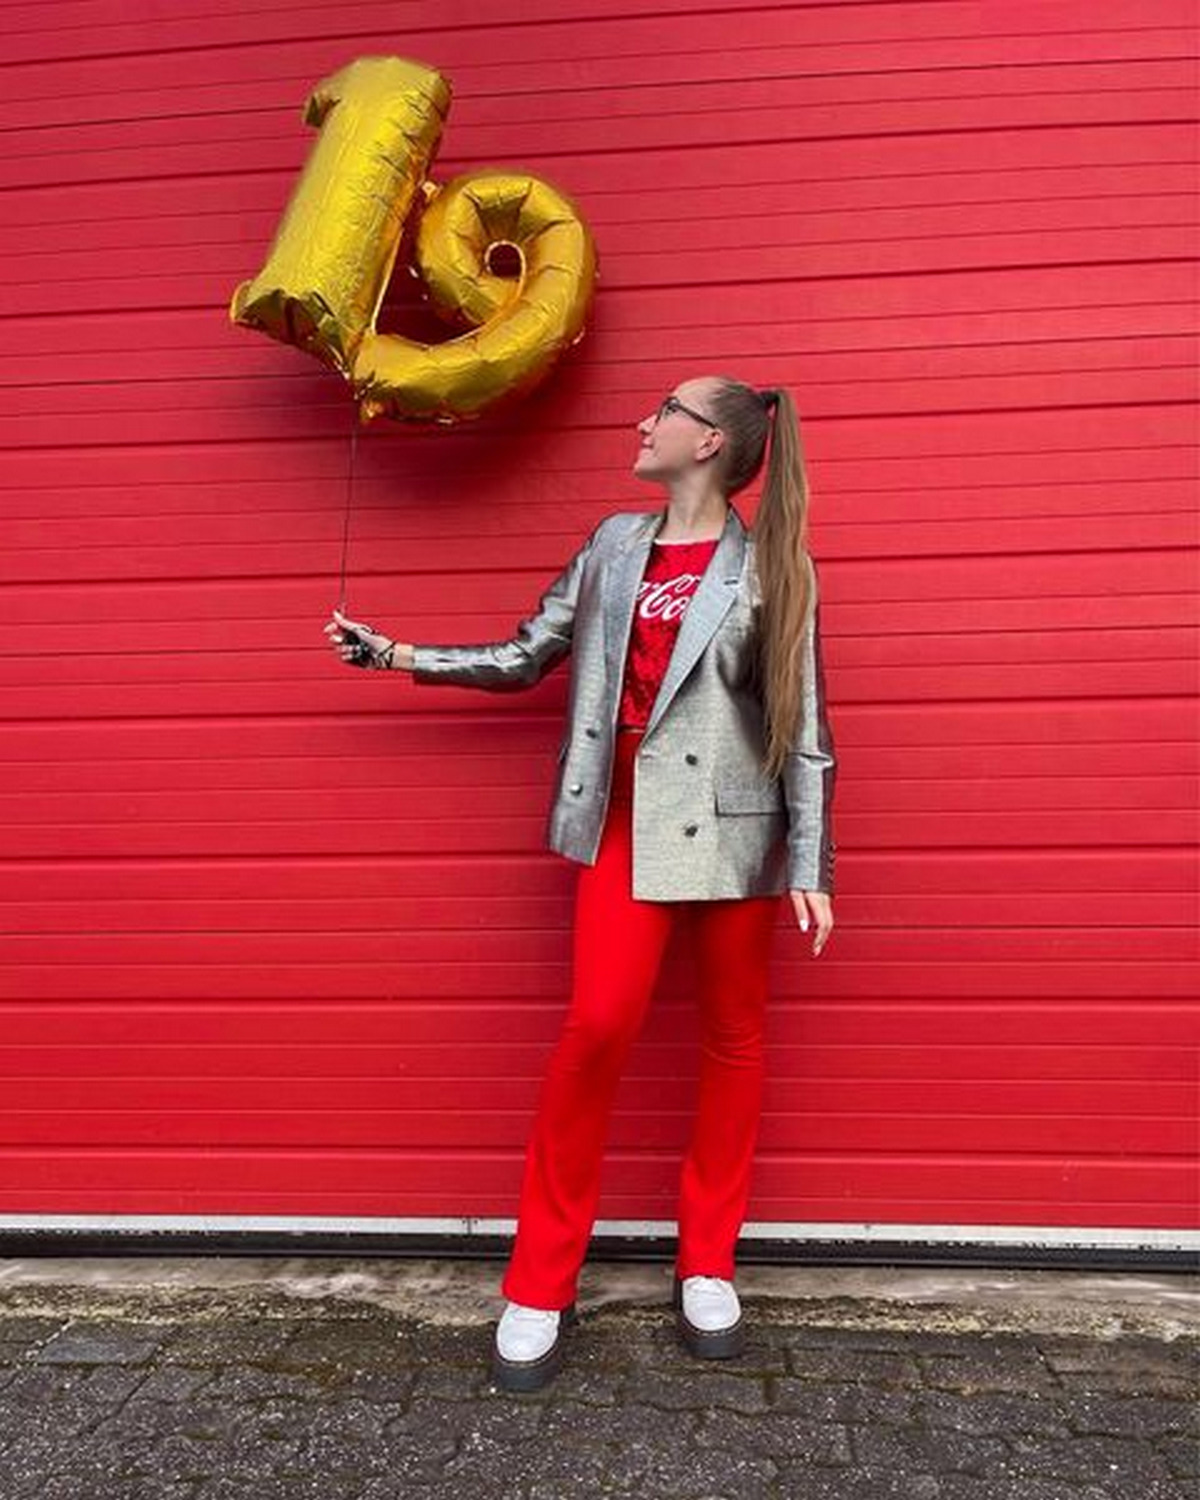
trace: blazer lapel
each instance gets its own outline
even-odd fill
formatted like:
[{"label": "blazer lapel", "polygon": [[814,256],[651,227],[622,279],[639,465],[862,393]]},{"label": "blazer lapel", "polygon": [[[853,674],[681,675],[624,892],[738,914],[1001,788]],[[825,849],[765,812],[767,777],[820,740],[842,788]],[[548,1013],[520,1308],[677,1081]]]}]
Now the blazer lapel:
[{"label": "blazer lapel", "polygon": [[651,733],[669,706],[674,696],[706,648],[735,599],[742,573],[746,547],[746,531],[739,515],[731,506],[715,553],[685,612],[667,669],[645,730],[647,736]]},{"label": "blazer lapel", "polygon": [[[684,615],[669,663],[644,734],[651,733],[720,625],[735,599],[743,569],[746,547],[746,530],[736,510],[730,506],[725,526],[712,559]],[[622,542],[604,572],[602,588],[606,664],[611,693],[620,696],[638,587],[643,577],[653,540],[666,520],[667,510],[646,515]]]},{"label": "blazer lapel", "polygon": [[602,590],[606,666],[612,693],[618,697],[623,683],[624,669],[638,587],[643,577],[653,539],[666,520],[665,510],[645,515],[623,540],[604,572]]}]

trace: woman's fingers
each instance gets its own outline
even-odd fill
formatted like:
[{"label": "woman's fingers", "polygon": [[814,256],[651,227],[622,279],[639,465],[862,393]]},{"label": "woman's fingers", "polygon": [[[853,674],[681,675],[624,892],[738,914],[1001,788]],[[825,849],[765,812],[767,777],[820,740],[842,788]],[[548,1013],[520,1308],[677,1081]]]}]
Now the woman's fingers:
[{"label": "woman's fingers", "polygon": [[333,622],[325,627],[327,633],[333,635],[334,631],[339,631],[352,637],[374,643],[385,643],[388,638],[369,624],[354,620],[335,609],[332,610]]},{"label": "woman's fingers", "polygon": [[833,929],[832,902],[827,893],[794,890],[790,892],[798,924],[806,933],[811,927],[815,928],[812,955],[819,956]]},{"label": "woman's fingers", "polygon": [[819,956],[832,932],[833,924],[832,904],[829,896],[822,892],[807,892],[810,907],[814,912],[816,923],[816,931],[813,944],[813,957]]},{"label": "woman's fingers", "polygon": [[352,620],[336,609],[332,609],[333,620],[324,627],[324,632],[329,636],[331,644],[342,649],[343,658],[349,660],[355,648],[355,643],[373,635],[370,627]]},{"label": "woman's fingers", "polygon": [[361,636],[354,623],[335,608],[332,612],[333,618],[324,628],[324,632],[329,638],[330,643],[338,652],[341,659],[348,664],[353,662]]},{"label": "woman's fingers", "polygon": [[392,668],[397,665],[396,656],[400,657],[400,664],[404,663],[404,649],[366,623],[355,621],[334,607],[331,611],[333,619],[323,627],[332,647],[337,650],[342,660],[349,665]]}]

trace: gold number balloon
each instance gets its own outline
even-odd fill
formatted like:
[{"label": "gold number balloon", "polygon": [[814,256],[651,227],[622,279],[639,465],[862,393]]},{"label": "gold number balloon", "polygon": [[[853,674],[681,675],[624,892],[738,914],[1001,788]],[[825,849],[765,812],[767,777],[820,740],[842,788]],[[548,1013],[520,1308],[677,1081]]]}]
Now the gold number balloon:
[{"label": "gold number balloon", "polygon": [[[311,352],[351,381],[364,415],[449,422],[476,416],[500,397],[523,395],[542,379],[562,350],[580,339],[596,276],[595,244],[578,210],[563,193],[530,174],[493,170],[466,174],[441,187],[427,181],[450,102],[450,86],[441,74],[421,64],[397,58],[363,58],[319,84],[307,102],[304,119],[321,133],[294,191],[261,273],[234,291],[230,319]],[[416,270],[439,317],[465,332],[432,344],[374,330],[378,312],[399,254],[410,246]]]}]

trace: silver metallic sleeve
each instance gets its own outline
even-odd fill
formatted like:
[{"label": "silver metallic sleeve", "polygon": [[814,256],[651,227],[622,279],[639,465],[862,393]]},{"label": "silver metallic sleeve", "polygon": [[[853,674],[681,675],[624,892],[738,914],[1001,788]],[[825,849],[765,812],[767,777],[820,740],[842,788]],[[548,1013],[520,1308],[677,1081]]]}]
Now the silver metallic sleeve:
[{"label": "silver metallic sleeve", "polygon": [[474,645],[414,645],[412,675],[416,683],[449,684],[495,691],[512,691],[535,686],[571,649],[575,615],[585,564],[596,542],[597,528],[542,596],[535,612],[521,622],[512,638],[504,641]]},{"label": "silver metallic sleeve", "polygon": [[783,781],[789,816],[788,855],[788,887],[794,890],[821,891],[833,895],[836,846],[833,837],[833,805],[836,775],[835,745],[827,712],[824,671],[821,648],[820,614],[816,568],[810,557],[810,602],[807,627],[802,642],[802,694],[800,723],[796,742],[785,763]]}]

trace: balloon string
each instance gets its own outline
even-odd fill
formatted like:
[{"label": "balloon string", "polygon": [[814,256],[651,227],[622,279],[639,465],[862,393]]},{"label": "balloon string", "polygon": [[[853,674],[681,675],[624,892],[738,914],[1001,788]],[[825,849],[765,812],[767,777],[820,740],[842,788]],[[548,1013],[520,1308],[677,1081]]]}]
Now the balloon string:
[{"label": "balloon string", "polygon": [[357,403],[352,402],[350,406],[352,425],[350,439],[349,460],[347,470],[342,540],[339,591],[339,610],[345,614],[347,608],[346,589],[347,567],[350,523],[360,421]]}]

